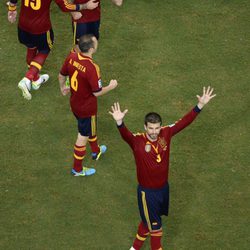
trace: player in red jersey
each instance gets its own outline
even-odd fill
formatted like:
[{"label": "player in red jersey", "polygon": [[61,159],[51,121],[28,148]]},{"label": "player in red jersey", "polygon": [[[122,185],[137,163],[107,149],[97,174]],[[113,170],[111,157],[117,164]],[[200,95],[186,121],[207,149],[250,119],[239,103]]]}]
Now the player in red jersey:
[{"label": "player in red jersey", "polygon": [[[80,38],[79,43],[80,53],[75,53],[73,52],[69,54],[64,63],[59,74],[59,80],[61,92],[64,95],[71,93],[70,101],[71,109],[77,120],[78,124],[78,134],[74,149],[74,162],[72,172],[73,176],[80,176],[91,175],[95,173],[95,169],[83,167],[82,162],[86,154],[86,145],[88,141],[90,144],[93,159],[98,160],[99,158],[107,149],[105,145],[98,146],[96,132],[97,99],[97,97],[107,93],[117,87],[117,80],[111,80],[108,86],[102,87],[102,84],[99,67],[93,62],[92,57],[97,50],[98,42],[94,35],[85,35]],[[67,76],[69,76],[70,88],[66,86],[66,82]]]},{"label": "player in red jersey", "polygon": [[[82,17],[78,19],[78,14],[73,12],[71,13],[72,17],[72,23],[73,33],[74,45],[77,45],[79,38],[83,35],[87,34],[91,34],[95,35],[96,38],[99,39],[99,32],[101,13],[101,5],[100,7],[101,1],[99,0],[95,0],[96,8],[91,9],[85,9],[81,11]],[[90,0],[74,0],[73,2],[76,4],[80,4],[84,3],[86,4],[90,3]],[[121,6],[123,2],[123,0],[112,0],[113,3],[117,6]]]},{"label": "player in red jersey", "polygon": [[170,143],[172,137],[190,124],[196,117],[201,110],[215,95],[210,87],[206,88],[204,87],[202,96],[197,95],[198,103],[194,108],[181,119],[174,124],[167,126],[162,126],[162,121],[160,115],[154,112],[148,113],[145,117],[144,127],[146,132],[144,133],[132,134],[126,127],[123,121],[124,117],[128,110],[122,112],[120,109],[119,103],[115,103],[111,108],[113,110],[109,112],[113,117],[117,124],[120,133],[123,139],[128,143],[132,150],[135,158],[138,182],[139,184],[137,190],[138,203],[141,219],[142,220],[139,224],[137,234],[133,244],[130,250],[139,250],[149,234],[151,237],[151,249],[156,250],[162,249],[161,243],[162,231],[161,215],[168,215],[169,199],[168,173],[169,171],[169,161]]},{"label": "player in red jersey", "polygon": [[[19,41],[27,47],[26,60],[29,68],[24,77],[18,84],[18,86],[22,91],[24,97],[29,101],[32,97],[30,93],[31,88],[38,89],[42,83],[48,80],[49,76],[46,74],[39,76],[39,73],[53,45],[54,36],[50,19],[50,7],[52,0],[21,0],[21,8],[18,25],[18,35]],[[54,0],[63,12],[79,11],[87,8],[87,4],[71,4],[66,1],[68,0]],[[16,8],[17,0],[10,0],[8,8],[8,20],[12,23],[16,22],[17,13]],[[88,8],[91,8],[92,4],[88,4]]]}]

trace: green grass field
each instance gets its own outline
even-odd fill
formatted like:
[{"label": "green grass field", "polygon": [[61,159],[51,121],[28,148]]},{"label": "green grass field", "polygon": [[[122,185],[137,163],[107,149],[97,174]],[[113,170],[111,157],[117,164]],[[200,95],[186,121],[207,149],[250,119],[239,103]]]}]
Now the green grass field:
[{"label": "green grass field", "polygon": [[[127,0],[119,10],[107,0],[103,0],[100,45],[94,60],[100,65],[104,83],[116,78],[119,83],[118,88],[105,96],[99,98],[98,135],[100,143],[108,145],[108,153],[96,164],[86,156],[86,166],[96,166],[97,174],[88,178],[73,178],[70,174],[73,147],[76,137],[76,122],[69,109],[68,97],[61,96],[57,79],[58,72],[72,44],[70,17],[53,4],[51,13],[55,37],[54,47],[42,71],[50,74],[50,82],[33,94],[33,99],[29,102],[23,99],[17,85],[26,70],[25,59],[25,48],[18,43],[16,26],[8,23],[5,1],[1,1],[0,58],[0,102],[1,106],[0,119],[1,210],[0,249],[5,250],[19,249],[46,250],[127,250],[132,244],[139,220],[136,196],[136,177],[134,160],[130,149],[121,139],[108,111],[113,101],[119,101],[122,107],[130,109],[124,121],[133,132],[143,131],[143,119],[146,112],[155,111],[161,114],[166,125],[180,118],[196,104],[196,94],[200,94],[203,86],[212,85],[217,95],[192,125],[173,139],[172,144],[170,172],[171,201],[169,218],[163,218],[163,249],[212,250],[223,249],[248,250],[250,245],[249,234],[249,164],[249,130],[250,114],[249,110],[250,56],[250,3],[246,0],[193,0],[187,1]],[[143,249],[150,249],[148,239]]]}]

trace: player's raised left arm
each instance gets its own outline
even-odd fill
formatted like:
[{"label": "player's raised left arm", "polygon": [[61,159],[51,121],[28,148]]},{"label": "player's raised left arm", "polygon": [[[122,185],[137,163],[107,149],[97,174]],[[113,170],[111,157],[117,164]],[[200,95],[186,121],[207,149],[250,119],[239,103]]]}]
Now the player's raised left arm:
[{"label": "player's raised left arm", "polygon": [[169,126],[171,127],[170,128],[172,136],[176,134],[192,123],[202,109],[210,100],[216,96],[217,95],[213,94],[213,88],[212,88],[209,86],[208,88],[204,87],[203,88],[203,95],[201,96],[197,95],[198,100],[198,104],[188,113],[181,119],[174,124]]},{"label": "player's raised left arm", "polygon": [[213,94],[213,90],[215,90],[209,86],[208,86],[207,90],[206,87],[203,87],[203,95],[201,96],[197,95],[198,101],[197,107],[200,109],[202,109],[210,100],[216,96],[216,94]]},{"label": "player's raised left arm", "polygon": [[117,102],[115,103],[111,106],[111,110],[113,111],[109,111],[109,114],[111,114],[113,118],[116,122],[119,127],[123,122],[123,120],[125,116],[128,111],[126,108],[123,112],[121,111],[119,102]]},{"label": "player's raised left arm", "polygon": [[111,107],[111,110],[113,111],[109,111],[109,114],[112,115],[112,116],[115,121],[121,136],[130,146],[132,148],[134,147],[135,137],[127,128],[124,123],[123,120],[125,116],[128,111],[126,108],[124,111],[121,111],[119,102],[115,102]]}]

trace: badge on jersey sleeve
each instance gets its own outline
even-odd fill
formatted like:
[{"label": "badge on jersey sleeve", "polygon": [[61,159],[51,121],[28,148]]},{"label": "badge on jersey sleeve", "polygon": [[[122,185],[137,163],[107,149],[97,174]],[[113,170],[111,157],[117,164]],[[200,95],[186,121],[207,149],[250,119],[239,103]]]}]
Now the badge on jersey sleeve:
[{"label": "badge on jersey sleeve", "polygon": [[98,81],[98,87],[101,88],[102,88],[102,80],[100,78]]},{"label": "badge on jersey sleeve", "polygon": [[149,143],[148,142],[145,146],[145,150],[148,154],[151,150],[151,144]]}]

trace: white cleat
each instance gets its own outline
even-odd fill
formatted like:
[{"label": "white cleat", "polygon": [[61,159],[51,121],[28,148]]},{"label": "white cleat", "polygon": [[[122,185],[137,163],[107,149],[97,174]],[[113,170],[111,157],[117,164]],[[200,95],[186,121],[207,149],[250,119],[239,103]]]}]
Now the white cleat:
[{"label": "white cleat", "polygon": [[32,81],[32,89],[37,90],[41,87],[40,86],[49,80],[49,75],[47,74],[42,74],[44,75],[40,75],[39,79],[36,81]]},{"label": "white cleat", "polygon": [[32,97],[29,91],[30,91],[30,86],[31,88],[30,81],[30,80],[25,77],[18,83],[18,88],[21,89],[23,97],[28,100],[31,100]]}]

